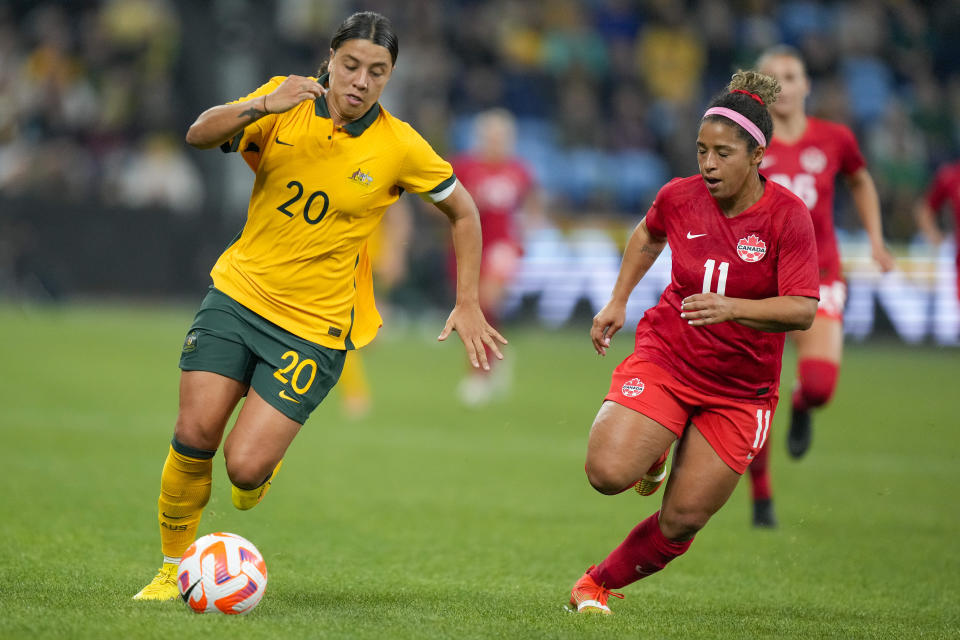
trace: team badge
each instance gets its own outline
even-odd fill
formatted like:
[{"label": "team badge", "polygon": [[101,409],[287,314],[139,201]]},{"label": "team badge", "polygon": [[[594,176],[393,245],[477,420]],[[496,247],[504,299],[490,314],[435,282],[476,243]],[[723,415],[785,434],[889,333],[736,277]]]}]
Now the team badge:
[{"label": "team badge", "polygon": [[737,252],[739,257],[746,262],[757,262],[765,256],[767,248],[766,243],[754,234],[751,234],[745,238],[740,239],[737,244]]},{"label": "team badge", "polygon": [[799,161],[805,172],[812,174],[816,174],[820,173],[826,168],[827,162],[827,158],[823,151],[815,147],[808,147],[800,153]]},{"label": "team badge", "polygon": [[365,172],[359,167],[354,173],[349,176],[349,179],[354,182],[363,186],[368,186],[373,182],[373,177]]},{"label": "team badge", "polygon": [[196,330],[195,330],[188,333],[186,337],[182,348],[182,352],[186,353],[194,351],[196,349],[198,340],[198,335]]},{"label": "team badge", "polygon": [[639,395],[644,391],[645,385],[639,378],[633,378],[624,383],[621,388],[622,394],[627,397],[635,397]]}]

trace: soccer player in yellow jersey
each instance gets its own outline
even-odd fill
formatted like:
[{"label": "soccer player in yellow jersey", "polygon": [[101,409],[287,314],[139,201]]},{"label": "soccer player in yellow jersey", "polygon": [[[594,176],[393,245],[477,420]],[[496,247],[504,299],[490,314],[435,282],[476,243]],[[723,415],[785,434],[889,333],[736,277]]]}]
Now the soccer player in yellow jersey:
[{"label": "soccer player in yellow jersey", "polygon": [[387,208],[406,190],[431,200],[451,221],[458,271],[456,303],[438,339],[443,340],[456,330],[474,367],[489,369],[485,346],[499,359],[505,339],[486,322],[477,299],[482,234],[476,205],[447,164],[413,128],[389,114],[377,103],[397,61],[398,41],[389,21],[378,13],[362,12],[348,17],[331,40],[330,57],[320,78],[297,76],[275,77],[245,98],[203,111],[185,137],[191,146],[238,152],[255,172],[246,225],[212,268],[213,285],[186,336],[181,355],[180,405],[173,438],[162,472],[158,508],[163,564],[159,573],[134,599],[165,600],[177,598],[176,572],[178,561],[195,537],[203,509],[210,496],[212,459],[222,440],[228,418],[243,396],[247,397],[223,446],[234,506],[249,510],[265,495],[287,449],[309,415],[339,379],[346,352],[371,342],[382,322],[374,303],[366,242]]}]

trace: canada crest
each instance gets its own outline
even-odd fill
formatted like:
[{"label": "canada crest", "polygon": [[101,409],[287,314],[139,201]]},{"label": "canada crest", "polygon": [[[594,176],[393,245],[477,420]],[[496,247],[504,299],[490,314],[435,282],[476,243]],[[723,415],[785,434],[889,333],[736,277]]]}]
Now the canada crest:
[{"label": "canada crest", "polygon": [[645,385],[639,378],[632,378],[623,384],[621,388],[622,394],[627,397],[635,397],[639,395],[644,391]]},{"label": "canada crest", "polygon": [[739,240],[737,244],[737,253],[740,258],[747,262],[756,262],[760,260],[765,256],[767,249],[766,243],[755,234],[751,234],[746,237]]},{"label": "canada crest", "polygon": [[819,174],[826,168],[828,161],[824,152],[816,147],[808,147],[800,153],[799,161],[804,171],[811,174]]}]

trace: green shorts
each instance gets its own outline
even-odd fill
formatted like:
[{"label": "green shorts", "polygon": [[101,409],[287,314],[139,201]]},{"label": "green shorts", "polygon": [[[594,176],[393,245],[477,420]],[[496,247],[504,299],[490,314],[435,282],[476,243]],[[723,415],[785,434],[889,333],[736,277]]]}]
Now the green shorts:
[{"label": "green shorts", "polygon": [[182,371],[209,371],[237,380],[250,386],[269,404],[302,425],[340,378],[347,351],[328,348],[300,338],[263,318],[218,290],[211,287],[194,319],[183,345],[179,366]]}]

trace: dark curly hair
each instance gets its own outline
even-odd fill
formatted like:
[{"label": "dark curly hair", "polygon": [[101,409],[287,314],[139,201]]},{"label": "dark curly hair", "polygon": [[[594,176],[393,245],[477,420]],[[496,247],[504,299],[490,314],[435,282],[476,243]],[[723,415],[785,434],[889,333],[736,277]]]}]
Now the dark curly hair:
[{"label": "dark curly hair", "polygon": [[[708,108],[723,107],[736,111],[746,117],[758,127],[768,142],[772,136],[774,123],[766,107],[775,102],[781,90],[779,83],[775,78],[755,71],[738,70],[732,77],[726,91],[712,100]],[[747,148],[750,153],[758,146],[758,142],[742,127],[734,123],[738,134],[747,144]],[[732,122],[721,115],[709,115],[704,120],[721,120],[727,123]]]}]

